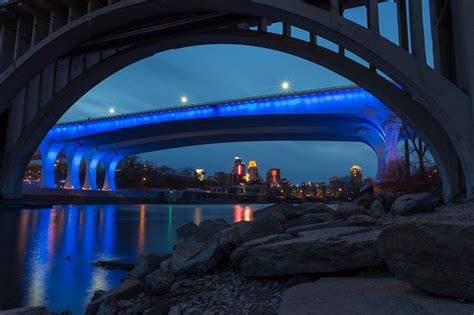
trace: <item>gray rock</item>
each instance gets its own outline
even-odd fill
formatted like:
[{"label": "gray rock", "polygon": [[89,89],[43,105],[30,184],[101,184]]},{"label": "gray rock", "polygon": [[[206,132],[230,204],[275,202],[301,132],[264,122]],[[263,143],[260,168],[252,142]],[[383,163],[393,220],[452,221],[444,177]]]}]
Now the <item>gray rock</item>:
[{"label": "gray rock", "polygon": [[351,203],[347,202],[341,202],[338,207],[335,213],[335,218],[337,219],[341,219],[345,220],[346,219],[352,215],[365,215],[369,214],[368,210],[365,207]]},{"label": "gray rock", "polygon": [[302,232],[302,237],[276,243],[254,247],[249,250],[241,263],[241,271],[244,276],[258,277],[291,275],[309,273],[316,273],[331,272],[379,265],[384,264],[379,255],[377,240],[380,231],[373,231],[356,233],[359,228],[362,232],[364,228],[354,227],[350,228],[323,229],[319,230]]},{"label": "gray rock", "polygon": [[377,221],[372,217],[367,215],[352,215],[346,219],[346,224],[349,226],[371,226],[375,224],[376,224]]},{"label": "gray rock", "polygon": [[313,224],[288,228],[286,231],[287,234],[297,235],[299,233],[304,231],[315,230],[330,228],[342,227],[346,227],[347,225],[344,220],[333,220],[335,221],[331,221]]},{"label": "gray rock", "polygon": [[344,236],[371,231],[371,229],[367,227],[358,227],[355,226],[351,227],[343,227],[331,228],[315,230],[309,230],[300,232],[296,235],[299,237],[316,236],[324,236],[322,235],[341,237],[339,236]]},{"label": "gray rock", "polygon": [[243,242],[246,242],[255,239],[261,238],[270,235],[276,234],[280,234],[284,233],[286,220],[284,216],[278,213],[268,213],[261,216],[254,220],[248,229],[242,231],[241,237]]},{"label": "gray rock", "polygon": [[284,292],[279,311],[281,315],[333,314],[348,315],[383,315],[387,314],[398,315],[440,314],[449,315],[472,315],[474,305],[462,303],[449,299],[443,299],[417,291],[408,285],[393,278],[361,278],[353,277],[347,278],[340,277],[336,278],[322,278],[315,282],[301,284],[290,288]]},{"label": "gray rock", "polygon": [[173,314],[180,315],[181,313],[182,312],[176,313],[171,313],[171,310],[175,302],[176,302],[175,299],[162,299],[164,300],[159,300],[154,306],[148,309],[146,309],[143,313],[143,315],[162,315]]},{"label": "gray rock", "polygon": [[110,302],[114,300],[127,299],[134,297],[138,295],[144,291],[144,286],[142,282],[136,279],[128,279],[93,301],[88,305],[86,310],[86,314],[97,314],[101,305],[101,304]]},{"label": "gray rock", "polygon": [[242,240],[239,227],[233,226],[222,231],[215,237],[219,239],[219,245],[225,254],[229,254],[242,243]]},{"label": "gray rock", "polygon": [[307,213],[309,214],[304,214],[288,221],[288,227],[290,228],[298,226],[308,225],[313,224],[329,221],[333,219],[333,214],[325,213]]},{"label": "gray rock", "polygon": [[269,213],[278,213],[284,215],[286,218],[289,213],[290,213],[295,211],[295,207],[291,204],[285,202],[281,202],[262,209],[256,210],[253,214],[254,219],[257,219],[262,216]]},{"label": "gray rock", "polygon": [[374,195],[370,194],[366,194],[354,200],[352,203],[365,207],[366,209],[370,209],[371,206],[375,199]]},{"label": "gray rock", "polygon": [[419,213],[430,212],[434,210],[437,204],[437,200],[432,194],[426,193],[422,193],[418,194],[412,194],[404,195],[396,199],[396,200],[391,207],[391,214],[396,215],[405,216]]},{"label": "gray rock", "polygon": [[221,249],[219,239],[206,242],[183,242],[176,244],[171,261],[171,271],[176,274],[183,273],[206,273],[217,265],[225,255],[224,251]]},{"label": "gray rock", "polygon": [[312,279],[306,276],[302,275],[295,275],[288,280],[287,285],[289,287],[295,286],[304,283],[311,282],[312,280]]},{"label": "gray rock", "polygon": [[181,226],[176,229],[177,240],[178,242],[183,241],[190,241],[194,240],[199,230],[198,226],[195,223],[191,222]]},{"label": "gray rock", "polygon": [[399,195],[389,192],[379,192],[378,194],[377,192],[376,199],[379,200],[383,205],[384,209],[386,212],[390,210],[392,205],[399,196]]},{"label": "gray rock", "polygon": [[92,298],[91,301],[94,301],[99,298],[105,294],[106,294],[106,291],[104,290],[96,290],[94,293]]},{"label": "gray rock", "polygon": [[48,315],[49,313],[48,308],[42,306],[38,306],[36,307],[24,307],[13,309],[0,311],[0,315]]},{"label": "gray rock", "polygon": [[101,304],[97,313],[97,315],[113,315],[117,314],[119,308],[118,304],[116,300],[111,300]]},{"label": "gray rock", "polygon": [[209,241],[214,238],[215,235],[220,232],[230,227],[225,221],[221,219],[216,219],[218,220],[210,220],[202,221],[199,226],[198,232],[195,239],[196,242],[202,242]]},{"label": "gray rock", "polygon": [[174,275],[170,272],[159,269],[149,274],[146,278],[146,291],[153,294],[157,295],[161,295],[169,291],[175,281]]},{"label": "gray rock", "polygon": [[139,256],[136,263],[134,268],[126,275],[125,279],[131,279],[135,278],[143,281],[147,274],[148,274],[159,268],[163,259],[161,256],[153,254],[145,254]]},{"label": "gray rock", "polygon": [[413,222],[396,224],[384,230],[379,239],[382,248],[383,256],[389,268],[399,279],[408,283],[418,289],[441,295],[470,300],[474,300],[474,224],[462,222]]},{"label": "gray rock", "polygon": [[313,213],[330,214],[332,215],[334,212],[334,210],[325,205],[321,203],[304,202],[296,206],[295,206],[293,211],[288,211],[286,214],[287,219],[291,219],[305,214]]},{"label": "gray rock", "polygon": [[182,314],[181,310],[179,306],[176,305],[171,307],[168,313],[168,315],[180,315]]},{"label": "gray rock", "polygon": [[236,268],[240,268],[241,261],[245,256],[248,250],[254,247],[267,244],[274,243],[286,240],[292,239],[293,237],[287,234],[274,234],[276,235],[271,235],[261,238],[252,240],[245,243],[231,253],[230,257],[233,264]]},{"label": "gray rock", "polygon": [[378,218],[384,215],[385,213],[384,207],[382,203],[378,200],[375,200],[372,204],[370,208],[370,215],[375,218]]}]

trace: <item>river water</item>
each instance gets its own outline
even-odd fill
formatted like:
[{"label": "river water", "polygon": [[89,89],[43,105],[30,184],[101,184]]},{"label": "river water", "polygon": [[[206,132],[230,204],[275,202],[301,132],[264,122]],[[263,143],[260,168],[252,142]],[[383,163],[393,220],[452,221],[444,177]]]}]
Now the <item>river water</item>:
[{"label": "river water", "polygon": [[95,267],[90,263],[99,260],[113,260],[134,261],[140,253],[154,253],[163,254],[171,251],[176,240],[175,229],[188,222],[198,223],[204,220],[221,218],[231,223],[243,220],[251,220],[253,211],[267,205],[237,205],[68,205],[42,209],[27,209],[16,211],[0,212],[0,310],[14,307],[44,305],[57,312],[69,309],[75,314],[82,314],[94,291],[101,289],[106,290],[116,285],[125,272],[117,270],[109,270]]}]

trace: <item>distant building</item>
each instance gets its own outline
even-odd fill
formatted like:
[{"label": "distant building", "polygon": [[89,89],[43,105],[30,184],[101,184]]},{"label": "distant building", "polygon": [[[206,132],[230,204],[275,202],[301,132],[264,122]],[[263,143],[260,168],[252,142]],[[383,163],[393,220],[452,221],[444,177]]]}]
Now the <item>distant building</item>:
[{"label": "distant building", "polygon": [[343,197],[345,193],[345,185],[344,180],[336,176],[333,176],[329,178],[329,181],[328,186],[326,190],[328,196],[335,197]]},{"label": "distant building", "polygon": [[248,171],[247,178],[248,182],[252,184],[259,183],[260,181],[258,169],[256,161],[249,161],[248,167]]},{"label": "distant building", "polygon": [[267,184],[274,186],[280,185],[281,183],[281,173],[279,168],[271,168],[271,169],[267,171]]},{"label": "distant building", "polygon": [[205,170],[201,168],[197,168],[199,169],[195,169],[195,177],[201,182],[203,182],[205,179]]},{"label": "distant building", "polygon": [[354,165],[351,169],[350,174],[349,195],[352,197],[356,197],[359,193],[362,187],[363,182],[362,179],[362,170],[360,166],[356,165]]},{"label": "distant building", "polygon": [[244,181],[245,176],[246,172],[246,164],[242,162],[242,158],[238,157],[234,157],[234,165],[231,172],[232,176],[232,184],[238,184]]}]

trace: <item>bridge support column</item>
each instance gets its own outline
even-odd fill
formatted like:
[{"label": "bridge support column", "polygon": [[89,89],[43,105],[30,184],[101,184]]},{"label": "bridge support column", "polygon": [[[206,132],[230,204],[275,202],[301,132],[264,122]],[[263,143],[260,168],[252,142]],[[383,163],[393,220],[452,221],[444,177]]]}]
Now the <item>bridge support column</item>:
[{"label": "bridge support column", "polygon": [[97,190],[97,167],[100,161],[103,157],[106,154],[103,152],[92,152],[86,155],[85,155],[84,159],[86,167],[86,174],[84,183],[83,188],[85,190]]},{"label": "bridge support column", "polygon": [[124,156],[116,155],[108,155],[103,158],[103,162],[105,167],[105,179],[104,184],[102,190],[109,191],[116,191],[115,174],[116,169],[118,164],[123,157]]},{"label": "bridge support column", "polygon": [[60,144],[54,144],[50,145],[46,144],[42,144],[39,149],[41,153],[41,159],[42,163],[40,185],[41,188],[56,188],[55,177],[55,165],[59,154],[64,145]]},{"label": "bridge support column", "polygon": [[68,163],[67,176],[65,186],[65,188],[70,189],[81,189],[80,181],[80,177],[79,175],[81,162],[86,152],[86,149],[74,146],[65,148],[65,152],[67,156]]}]

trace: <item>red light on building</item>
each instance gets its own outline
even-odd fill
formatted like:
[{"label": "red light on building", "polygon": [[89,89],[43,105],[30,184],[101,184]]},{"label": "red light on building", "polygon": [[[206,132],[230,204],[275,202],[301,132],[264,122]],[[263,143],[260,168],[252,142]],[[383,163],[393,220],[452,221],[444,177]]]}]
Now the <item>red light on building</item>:
[{"label": "red light on building", "polygon": [[242,165],[240,164],[238,165],[238,169],[237,173],[238,175],[242,175]]}]

